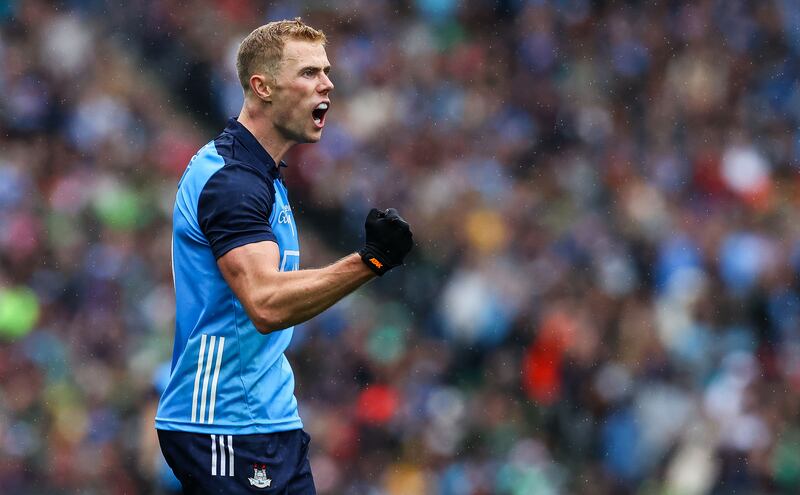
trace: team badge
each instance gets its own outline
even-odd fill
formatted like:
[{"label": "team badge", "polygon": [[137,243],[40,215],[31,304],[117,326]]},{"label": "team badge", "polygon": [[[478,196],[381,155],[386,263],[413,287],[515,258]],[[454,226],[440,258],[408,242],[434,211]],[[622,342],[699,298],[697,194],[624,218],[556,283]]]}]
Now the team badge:
[{"label": "team badge", "polygon": [[251,485],[257,488],[266,488],[270,487],[272,480],[267,478],[266,469],[266,465],[261,464],[260,469],[257,463],[254,467],[254,476],[249,478],[248,478]]}]

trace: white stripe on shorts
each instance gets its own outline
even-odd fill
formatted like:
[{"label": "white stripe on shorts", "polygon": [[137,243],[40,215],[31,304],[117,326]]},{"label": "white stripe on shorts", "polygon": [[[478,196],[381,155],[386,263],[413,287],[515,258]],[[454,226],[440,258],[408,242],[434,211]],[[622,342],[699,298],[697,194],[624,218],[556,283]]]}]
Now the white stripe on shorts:
[{"label": "white stripe on shorts", "polygon": [[233,476],[234,474],[234,453],[232,443],[232,436],[228,434],[227,438],[228,442],[229,458],[229,476]]},{"label": "white stripe on shorts", "polygon": [[210,435],[211,439],[212,456],[211,467],[211,475],[216,477],[217,471],[217,460],[216,439],[216,435]]},{"label": "white stripe on shorts", "polygon": [[226,469],[225,438],[224,434],[219,436],[220,452],[220,476],[226,476]]}]

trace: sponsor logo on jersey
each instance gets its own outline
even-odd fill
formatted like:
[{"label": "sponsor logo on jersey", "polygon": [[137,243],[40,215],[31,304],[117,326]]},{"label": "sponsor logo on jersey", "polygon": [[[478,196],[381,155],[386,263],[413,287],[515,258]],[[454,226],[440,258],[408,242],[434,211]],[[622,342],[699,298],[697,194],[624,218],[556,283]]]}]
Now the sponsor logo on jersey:
[{"label": "sponsor logo on jersey", "polygon": [[293,236],[295,236],[294,224],[291,209],[292,208],[288,205],[284,205],[278,215],[278,224],[288,224],[291,230]]}]

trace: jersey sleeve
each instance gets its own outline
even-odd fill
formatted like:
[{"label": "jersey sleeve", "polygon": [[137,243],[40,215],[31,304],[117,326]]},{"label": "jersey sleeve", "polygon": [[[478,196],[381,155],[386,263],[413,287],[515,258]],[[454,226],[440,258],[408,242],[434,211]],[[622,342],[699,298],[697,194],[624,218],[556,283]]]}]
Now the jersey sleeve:
[{"label": "jersey sleeve", "polygon": [[255,171],[243,165],[232,164],[223,167],[208,180],[199,196],[197,213],[199,226],[209,243],[216,260],[234,248],[247,244],[262,241],[277,241],[269,222],[274,200],[274,191],[269,183]]}]

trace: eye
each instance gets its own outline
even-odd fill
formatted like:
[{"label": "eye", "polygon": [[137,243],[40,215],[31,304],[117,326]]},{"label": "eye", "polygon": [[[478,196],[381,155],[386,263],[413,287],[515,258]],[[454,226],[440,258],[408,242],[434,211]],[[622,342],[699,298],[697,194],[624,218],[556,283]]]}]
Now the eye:
[{"label": "eye", "polygon": [[316,71],[313,69],[305,69],[302,73],[302,75],[306,77],[310,77],[314,75]]}]

